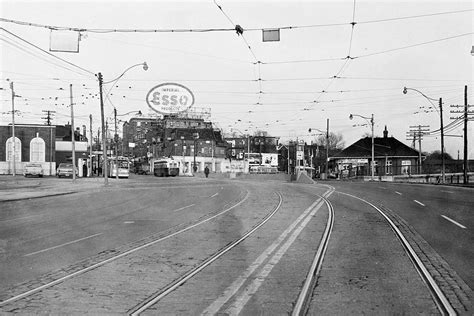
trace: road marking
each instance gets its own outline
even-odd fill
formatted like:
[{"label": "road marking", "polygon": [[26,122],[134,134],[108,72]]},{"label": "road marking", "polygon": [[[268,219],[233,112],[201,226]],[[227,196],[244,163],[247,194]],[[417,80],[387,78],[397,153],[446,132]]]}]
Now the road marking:
[{"label": "road marking", "polygon": [[194,204],[190,204],[192,205],[185,206],[175,210],[172,211],[174,212],[181,211],[182,210],[196,205]]},{"label": "road marking", "polygon": [[257,269],[261,267],[266,260],[275,252],[275,253],[264,267],[262,267],[259,274],[254,278],[252,283],[243,290],[243,293],[236,298],[236,302],[226,312],[230,314],[238,314],[246,303],[258,289],[273,268],[293,242],[298,236],[301,231],[321,207],[324,203],[320,197],[298,217],[266,250],[264,250],[260,256],[223,292],[223,294],[204,310],[201,315],[212,315],[217,313],[222,307],[228,301],[241,289],[244,284]]},{"label": "road marking", "polygon": [[422,206],[424,206],[426,205],[416,200],[413,201],[415,202]]},{"label": "road marking", "polygon": [[403,194],[397,191],[395,191],[396,194],[401,195]]},{"label": "road marking", "polygon": [[72,241],[59,245],[48,248],[38,251],[24,255],[25,256],[31,256],[40,253],[55,249],[68,245],[82,241],[88,239],[98,236],[103,234],[104,233],[99,233],[86,237],[82,238]]},{"label": "road marking", "polygon": [[442,217],[456,225],[464,229],[466,229],[466,227],[452,219],[444,215],[441,215]]},{"label": "road marking", "polygon": [[441,192],[449,193],[452,194],[456,192],[451,191],[441,190]]},{"label": "road marking", "polygon": [[215,194],[210,197],[210,198],[214,197],[218,195],[218,193],[215,193]]},{"label": "road marking", "polygon": [[133,221],[125,221],[124,224],[132,224],[136,222]]},{"label": "road marking", "polygon": [[19,220],[28,219],[34,217],[43,216],[41,215],[30,215],[32,216],[28,216],[16,218],[4,220],[0,221],[1,223],[5,223],[6,222]]}]

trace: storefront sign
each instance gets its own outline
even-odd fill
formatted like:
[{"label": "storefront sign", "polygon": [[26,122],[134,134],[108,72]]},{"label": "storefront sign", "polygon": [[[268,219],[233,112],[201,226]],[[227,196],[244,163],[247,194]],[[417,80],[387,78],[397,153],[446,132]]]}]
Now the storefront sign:
[{"label": "storefront sign", "polygon": [[176,114],[188,110],[195,102],[194,96],[190,89],[180,84],[174,83],[163,83],[152,88],[147,94],[146,99],[148,106],[153,110],[161,114]]}]

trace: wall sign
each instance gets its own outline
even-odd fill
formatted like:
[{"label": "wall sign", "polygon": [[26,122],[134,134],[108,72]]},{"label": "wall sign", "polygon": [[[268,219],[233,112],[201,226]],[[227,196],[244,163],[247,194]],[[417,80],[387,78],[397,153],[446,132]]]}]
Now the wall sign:
[{"label": "wall sign", "polygon": [[163,83],[152,88],[147,94],[146,99],[148,106],[153,110],[161,114],[175,114],[186,111],[194,104],[195,100],[194,96],[190,89],[180,84],[174,83]]}]

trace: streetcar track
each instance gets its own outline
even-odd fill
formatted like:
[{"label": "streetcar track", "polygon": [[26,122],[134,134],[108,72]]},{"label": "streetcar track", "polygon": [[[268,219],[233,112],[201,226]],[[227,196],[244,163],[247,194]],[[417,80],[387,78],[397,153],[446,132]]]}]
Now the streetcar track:
[{"label": "streetcar track", "polygon": [[383,212],[381,208],[364,199],[354,195],[338,191],[337,193],[357,199],[367,204],[379,212],[386,220],[400,241],[403,247],[418,273],[428,288],[432,297],[440,312],[444,315],[457,315],[456,311],[449,301],[444,293],[429,272],[427,268],[396,224],[392,221],[390,217]]},{"label": "streetcar track", "polygon": [[[21,299],[32,295],[62,282],[97,268],[106,264],[155,244],[185,232],[209,221],[230,211],[245,202],[248,198],[250,193],[247,189],[245,196],[237,203],[219,212],[211,212],[199,218],[195,221],[180,229],[179,228],[185,225],[178,225],[169,229],[178,229],[177,231],[171,232],[165,235],[159,235],[156,239],[123,252],[101,261],[95,263],[47,283],[31,289],[2,301],[0,301],[0,307]],[[223,208],[227,207],[227,203]]]},{"label": "streetcar track", "polygon": [[242,236],[209,257],[197,266],[179,278],[157,293],[154,294],[131,309],[127,313],[130,315],[138,315],[143,312],[182,285],[187,281],[196,275],[212,263],[246,239],[267,222],[279,209],[282,203],[282,198],[281,194],[277,192],[279,199],[278,205],[250,230]]},{"label": "streetcar track", "polygon": [[305,280],[304,284],[295,304],[292,314],[294,316],[305,315],[308,311],[311,295],[312,297],[313,290],[319,276],[322,265],[334,224],[334,209],[331,203],[328,199],[335,189],[333,187],[330,191],[321,196],[328,208],[329,215],[325,230],[310,269]]}]

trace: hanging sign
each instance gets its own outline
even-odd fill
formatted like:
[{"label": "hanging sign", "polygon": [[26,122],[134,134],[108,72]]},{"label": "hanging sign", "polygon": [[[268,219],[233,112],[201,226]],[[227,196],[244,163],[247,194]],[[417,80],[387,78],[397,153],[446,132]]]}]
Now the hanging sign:
[{"label": "hanging sign", "polygon": [[176,114],[188,110],[195,102],[194,96],[190,89],[180,84],[174,83],[163,83],[152,88],[147,94],[146,99],[148,106],[153,110],[161,114]]}]

